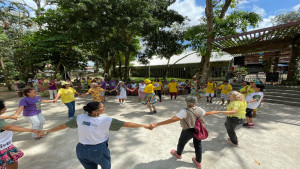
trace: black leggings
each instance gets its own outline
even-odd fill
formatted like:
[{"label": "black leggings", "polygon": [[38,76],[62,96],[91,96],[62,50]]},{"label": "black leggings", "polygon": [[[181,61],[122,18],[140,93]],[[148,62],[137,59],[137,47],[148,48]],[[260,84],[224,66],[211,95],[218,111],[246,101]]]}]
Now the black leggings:
[{"label": "black leggings", "polygon": [[185,146],[189,140],[193,138],[193,142],[195,150],[196,157],[196,161],[200,163],[201,163],[202,157],[202,148],[201,141],[194,137],[193,132],[194,134],[194,128],[190,128],[192,129],[182,130],[178,143],[177,148],[177,154],[180,155],[181,155]]},{"label": "black leggings", "polygon": [[155,90],[155,94],[158,95],[160,100],[161,100],[161,90]]}]

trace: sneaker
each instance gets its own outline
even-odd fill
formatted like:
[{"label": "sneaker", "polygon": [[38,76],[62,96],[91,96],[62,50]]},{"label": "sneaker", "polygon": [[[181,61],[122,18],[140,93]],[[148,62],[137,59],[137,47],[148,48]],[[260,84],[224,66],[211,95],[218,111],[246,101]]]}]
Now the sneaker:
[{"label": "sneaker", "polygon": [[153,115],[155,113],[153,112],[148,112],[147,115]]},{"label": "sneaker", "polygon": [[156,109],[155,111],[154,109],[153,113],[157,113]]},{"label": "sneaker", "polygon": [[246,126],[248,126],[248,123],[243,123],[242,125],[245,127]]},{"label": "sneaker", "polygon": [[254,123],[248,123],[249,128],[250,127],[254,127]]},{"label": "sneaker", "polygon": [[201,163],[197,162],[194,156],[192,159],[193,163],[194,162],[196,166],[196,168],[201,169],[202,165],[201,167]]},{"label": "sneaker", "polygon": [[226,142],[236,147],[238,146],[238,144],[234,144],[230,139],[225,140]]},{"label": "sneaker", "polygon": [[120,103],[118,104],[121,106],[124,104]]},{"label": "sneaker", "polygon": [[182,159],[182,156],[177,154],[176,150],[173,149],[173,151],[172,149],[170,153],[178,159]]},{"label": "sneaker", "polygon": [[212,101],[209,102],[212,103]]}]

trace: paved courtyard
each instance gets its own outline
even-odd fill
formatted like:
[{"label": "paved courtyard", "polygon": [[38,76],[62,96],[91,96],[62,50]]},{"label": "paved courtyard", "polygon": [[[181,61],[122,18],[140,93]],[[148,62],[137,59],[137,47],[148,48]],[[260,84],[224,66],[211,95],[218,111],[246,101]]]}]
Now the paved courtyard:
[{"label": "paved courtyard", "polygon": [[[234,147],[226,143],[227,134],[224,125],[226,119],[225,115],[213,115],[205,118],[207,128],[209,132],[209,137],[202,144],[203,151],[202,158],[202,168],[207,169],[251,169],[255,168],[268,169],[294,169],[299,168],[300,164],[300,115],[299,108],[285,105],[264,103],[257,116],[254,120],[255,128],[246,128],[238,127],[237,132],[239,140],[239,147]],[[185,169],[196,168],[191,160],[194,155],[192,140],[186,145],[181,161],[170,155],[170,150],[176,148],[181,129],[179,122],[172,124],[156,128],[152,131],[141,128],[137,129],[124,128],[115,132],[110,132],[109,147],[111,153],[112,169]],[[31,134],[27,133],[14,133],[13,141],[15,146],[19,148],[25,153],[24,157],[19,160],[19,169],[84,169],[76,157],[75,148],[78,138],[77,129],[67,129],[56,133],[52,133],[38,141],[31,140]],[[170,100],[168,96],[163,97],[163,102],[156,104],[158,112],[157,115],[145,115],[149,110],[144,106],[137,102],[137,97],[129,96],[127,101],[124,106],[118,106],[118,100],[113,96],[109,96],[106,105],[107,109],[104,115],[116,118],[121,120],[147,124],[169,118],[175,115],[180,109],[185,107],[184,97],[180,96],[177,100]],[[42,106],[42,111],[46,119],[45,130],[67,121],[67,108],[62,102],[56,103],[44,103]],[[225,110],[225,106],[220,106],[220,98],[215,98],[212,104],[206,102],[206,98],[202,98],[198,105],[207,111],[214,110]],[[12,115],[16,110],[20,99],[14,98],[5,101],[8,108],[6,115]],[[91,100],[91,97],[80,98],[76,97],[76,114],[83,113],[82,107]],[[12,124],[30,128],[30,124],[21,115],[17,121],[11,120],[6,120]]]}]

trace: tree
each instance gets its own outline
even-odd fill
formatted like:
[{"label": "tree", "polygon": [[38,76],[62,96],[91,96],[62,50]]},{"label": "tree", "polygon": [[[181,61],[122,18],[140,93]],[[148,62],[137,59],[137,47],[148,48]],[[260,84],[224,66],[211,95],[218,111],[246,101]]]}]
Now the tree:
[{"label": "tree", "polygon": [[290,22],[299,21],[300,19],[300,9],[299,7],[297,11],[294,11],[286,12],[284,13],[276,16],[272,19],[272,23],[275,27],[276,25],[285,24]]},{"label": "tree", "polygon": [[235,8],[238,2],[233,0],[227,0],[223,3],[219,0],[206,0],[205,17],[201,18],[200,24],[189,28],[186,35],[186,39],[190,41],[190,46],[195,50],[199,51],[202,57],[201,62],[199,67],[201,68],[199,74],[201,74],[200,82],[202,83],[208,80],[210,69],[210,61],[212,50],[217,50],[211,43],[214,39],[216,37],[226,36],[236,34],[240,30],[244,32],[246,31],[248,26],[255,27],[260,19],[261,19],[259,15],[253,12],[249,12],[239,11],[236,10],[226,15],[229,8]]}]

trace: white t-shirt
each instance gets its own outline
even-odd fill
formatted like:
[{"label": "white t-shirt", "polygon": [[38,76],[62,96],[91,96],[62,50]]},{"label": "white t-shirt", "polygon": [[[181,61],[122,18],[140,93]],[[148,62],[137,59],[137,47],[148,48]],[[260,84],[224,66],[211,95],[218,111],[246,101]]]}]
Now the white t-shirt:
[{"label": "white t-shirt", "polygon": [[136,88],[137,84],[135,83],[136,84],[131,84],[131,86],[133,89]]},{"label": "white t-shirt", "polygon": [[140,83],[139,86],[139,92],[144,92],[144,88],[146,87],[146,84],[144,84]]},{"label": "white t-shirt", "polygon": [[[12,143],[13,132],[5,130],[3,131],[4,130],[0,130],[3,132],[0,132],[0,150],[2,150],[9,147]],[[2,129],[2,127],[8,124],[9,123],[7,123],[2,119],[0,119],[0,129]]]},{"label": "white t-shirt", "polygon": [[[260,106],[261,101],[263,98],[263,92],[255,92],[248,94],[245,99],[247,103],[247,108],[254,109],[258,108],[259,104]],[[250,101],[254,100],[255,98],[257,101],[250,103]]]},{"label": "white t-shirt", "polygon": [[[179,118],[182,119],[187,117],[187,114],[186,109],[182,109],[175,115]],[[201,111],[203,117],[206,113],[207,112],[203,109],[199,107]]]},{"label": "white t-shirt", "polygon": [[125,122],[109,117],[102,116],[98,117],[91,117],[86,114],[81,114],[67,122],[66,125],[71,128],[78,128],[79,142],[80,144],[94,145],[102,143],[108,140],[109,135],[109,130],[114,130],[114,131],[118,130],[123,126]]}]

